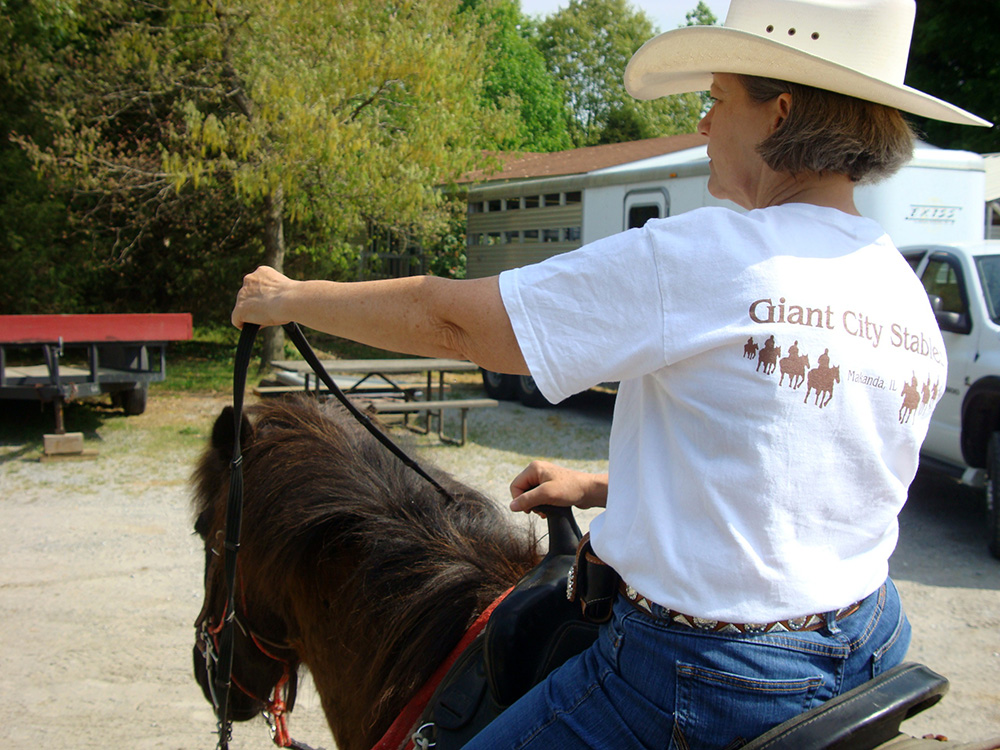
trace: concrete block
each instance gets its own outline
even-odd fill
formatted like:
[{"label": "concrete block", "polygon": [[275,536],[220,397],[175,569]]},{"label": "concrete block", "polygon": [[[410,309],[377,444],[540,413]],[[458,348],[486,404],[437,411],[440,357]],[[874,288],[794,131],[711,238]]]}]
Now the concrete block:
[{"label": "concrete block", "polygon": [[80,432],[56,434],[47,434],[43,435],[44,454],[48,455],[57,455],[82,453],[84,448],[83,434]]}]

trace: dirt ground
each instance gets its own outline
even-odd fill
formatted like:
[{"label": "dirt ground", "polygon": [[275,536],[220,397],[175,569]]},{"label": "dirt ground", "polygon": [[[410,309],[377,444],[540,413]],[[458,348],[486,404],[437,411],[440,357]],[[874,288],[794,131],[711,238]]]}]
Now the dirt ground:
[{"label": "dirt ground", "polygon": [[[126,419],[107,408],[77,407],[68,413],[68,429],[83,431],[96,460],[42,464],[37,437],[50,428],[50,417],[4,405],[3,421],[19,420],[28,426],[0,442],[0,703],[4,707],[0,743],[5,747],[42,747],[50,749],[110,748],[214,748],[214,718],[191,674],[192,625],[202,602],[202,551],[191,531],[188,476],[225,397],[152,397],[146,414]],[[941,704],[903,725],[912,734],[936,733],[964,742],[1000,735],[1000,563],[986,552],[981,497],[938,476],[920,473],[901,519],[901,540],[891,566],[915,631],[909,659],[922,662],[951,679],[951,691]],[[508,481],[532,458],[544,457],[591,470],[602,468],[610,422],[608,399],[583,397],[558,410],[538,411],[510,404],[470,415],[470,443],[462,448],[440,445],[433,437],[416,440],[420,454],[504,503]],[[334,747],[311,684],[305,684],[291,722],[293,736],[315,747]],[[233,748],[272,748],[266,726],[260,720],[236,727]]]}]

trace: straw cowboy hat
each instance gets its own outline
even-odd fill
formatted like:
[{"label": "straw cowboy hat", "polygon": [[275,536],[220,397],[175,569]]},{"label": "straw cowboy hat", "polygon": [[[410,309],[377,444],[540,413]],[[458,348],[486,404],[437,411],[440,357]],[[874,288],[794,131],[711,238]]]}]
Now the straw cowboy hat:
[{"label": "straw cowboy hat", "polygon": [[732,0],[724,26],[693,26],[668,31],[648,41],[633,56],[624,73],[625,87],[634,98],[647,99],[709,89],[713,72],[754,75],[795,82],[890,106],[912,114],[959,124],[990,126],[989,122],[944,101],[903,85],[915,12],[914,0]]}]

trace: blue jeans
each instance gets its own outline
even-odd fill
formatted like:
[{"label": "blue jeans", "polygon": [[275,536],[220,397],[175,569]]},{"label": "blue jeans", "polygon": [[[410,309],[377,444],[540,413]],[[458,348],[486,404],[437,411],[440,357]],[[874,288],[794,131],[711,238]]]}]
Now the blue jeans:
[{"label": "blue jeans", "polygon": [[602,627],[595,645],[562,666],[513,705],[466,746],[467,750],[526,748],[556,750],[567,748],[652,748],[676,750],[735,748],[782,722],[868,680],[901,662],[909,645],[910,627],[890,579],[854,613],[813,632],[770,634],[723,634],[698,630],[650,617],[619,596],[611,621]]}]

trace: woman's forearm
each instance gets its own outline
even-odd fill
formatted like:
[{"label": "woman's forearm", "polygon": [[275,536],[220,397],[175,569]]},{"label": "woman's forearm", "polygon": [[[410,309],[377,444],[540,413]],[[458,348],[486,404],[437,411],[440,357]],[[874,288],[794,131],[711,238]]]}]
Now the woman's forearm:
[{"label": "woman's forearm", "polygon": [[293,281],[266,266],[246,277],[233,312],[233,323],[239,327],[245,322],[273,325],[294,321],[302,325],[379,348],[410,354],[466,359],[493,371],[524,374],[528,372],[501,299],[497,278],[458,281],[426,276],[365,282]]}]

